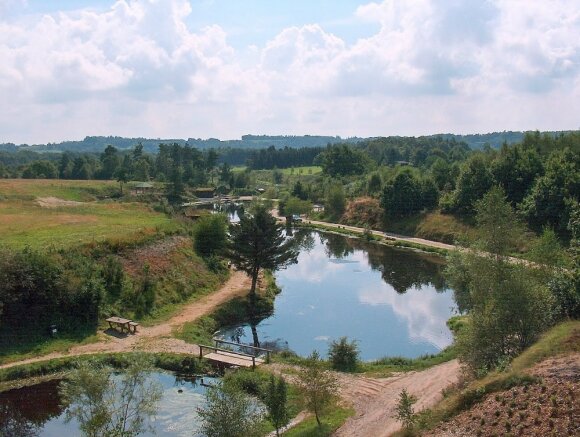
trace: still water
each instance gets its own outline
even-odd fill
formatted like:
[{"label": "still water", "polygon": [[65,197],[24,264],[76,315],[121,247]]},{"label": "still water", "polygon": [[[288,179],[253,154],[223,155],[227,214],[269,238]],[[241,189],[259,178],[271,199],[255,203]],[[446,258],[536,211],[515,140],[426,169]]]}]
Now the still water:
[{"label": "still water", "polygon": [[[297,263],[276,273],[276,281],[283,291],[276,297],[274,313],[257,324],[257,332],[262,346],[286,347],[305,357],[315,349],[323,355],[327,352],[329,342],[342,336],[357,340],[363,360],[372,360],[387,356],[402,356],[412,358],[425,354],[436,353],[452,343],[452,335],[445,323],[455,312],[453,293],[446,285],[442,276],[445,261],[440,257],[368,243],[338,235],[299,230],[295,235],[302,247]],[[222,329],[221,334],[226,338],[252,343],[252,335],[249,323]]]},{"label": "still water", "polygon": [[[80,435],[77,424],[73,421],[67,424],[65,420],[64,408],[60,404],[58,389],[59,380],[54,380],[32,386],[0,393],[0,436],[21,437],[60,437]],[[205,404],[206,384],[216,384],[216,378],[208,377],[203,377],[203,385],[200,378],[181,378],[170,373],[157,372],[149,376],[161,384],[163,392],[156,418],[151,423],[154,433],[147,432],[141,435],[168,437],[184,436],[193,437],[199,436],[199,421],[196,408]]]}]

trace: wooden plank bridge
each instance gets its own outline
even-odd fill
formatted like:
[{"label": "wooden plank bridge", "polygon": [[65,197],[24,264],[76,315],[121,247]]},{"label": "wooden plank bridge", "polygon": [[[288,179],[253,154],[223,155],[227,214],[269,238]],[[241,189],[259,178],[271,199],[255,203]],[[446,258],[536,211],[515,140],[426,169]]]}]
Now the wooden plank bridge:
[{"label": "wooden plank bridge", "polygon": [[[214,338],[215,346],[199,345],[199,359],[203,358],[221,365],[245,367],[255,367],[269,361],[271,351],[267,349],[222,340]],[[219,347],[220,344],[231,346],[235,346],[251,353],[241,352]],[[259,356],[265,354],[265,359]]]}]

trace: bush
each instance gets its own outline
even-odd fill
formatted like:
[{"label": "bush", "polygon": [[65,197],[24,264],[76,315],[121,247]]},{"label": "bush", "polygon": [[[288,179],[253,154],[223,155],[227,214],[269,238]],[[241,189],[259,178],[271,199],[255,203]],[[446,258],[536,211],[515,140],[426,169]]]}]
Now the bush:
[{"label": "bush", "polygon": [[200,217],[194,227],[194,246],[197,253],[204,257],[210,257],[219,253],[225,248],[227,237],[227,218],[222,214],[211,214]]},{"label": "bush", "polygon": [[342,337],[337,341],[333,341],[330,346],[328,355],[333,369],[341,371],[350,372],[355,371],[357,367],[359,352],[360,352],[356,341],[354,340],[349,343],[347,337]]}]

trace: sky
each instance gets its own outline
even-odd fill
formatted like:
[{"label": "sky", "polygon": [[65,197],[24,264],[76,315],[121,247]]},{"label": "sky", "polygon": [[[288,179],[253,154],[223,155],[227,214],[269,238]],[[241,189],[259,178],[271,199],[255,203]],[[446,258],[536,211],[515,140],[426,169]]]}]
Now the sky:
[{"label": "sky", "polygon": [[245,134],[372,136],[482,133],[509,130],[580,130],[580,0],[387,0],[374,2],[349,0],[0,0],[0,142],[39,143],[78,140],[90,135],[160,138],[206,138],[235,139]]}]

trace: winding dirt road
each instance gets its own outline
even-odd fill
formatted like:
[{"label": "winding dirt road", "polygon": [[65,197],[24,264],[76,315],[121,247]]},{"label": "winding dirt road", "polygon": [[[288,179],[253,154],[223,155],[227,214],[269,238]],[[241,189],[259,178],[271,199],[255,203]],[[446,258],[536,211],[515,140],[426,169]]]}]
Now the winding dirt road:
[{"label": "winding dirt road", "polygon": [[251,280],[244,272],[234,271],[226,283],[217,291],[185,306],[180,312],[168,320],[152,327],[140,327],[136,335],[117,336],[100,333],[102,339],[98,342],[73,347],[64,353],[53,353],[41,356],[0,365],[0,369],[12,367],[23,364],[43,361],[61,357],[111,352],[145,351],[156,352],[190,353],[195,354],[199,353],[199,347],[171,337],[171,332],[187,322],[193,321],[204,315],[209,314],[220,305],[235,297],[247,293],[251,285]]}]

